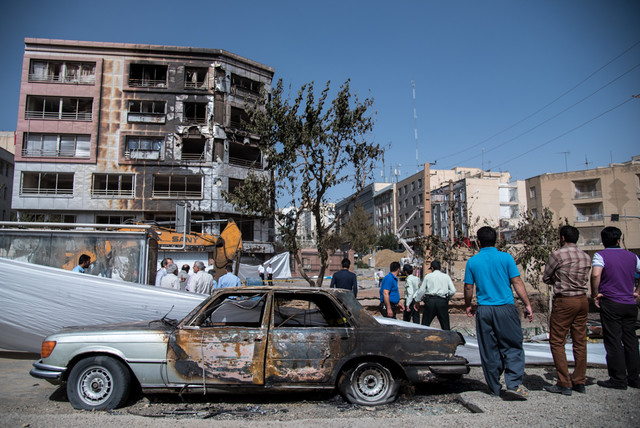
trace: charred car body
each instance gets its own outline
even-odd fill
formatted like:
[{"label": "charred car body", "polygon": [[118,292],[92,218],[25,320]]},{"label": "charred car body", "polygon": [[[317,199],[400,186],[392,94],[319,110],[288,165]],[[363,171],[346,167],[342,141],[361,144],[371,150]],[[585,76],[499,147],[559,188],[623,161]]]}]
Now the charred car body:
[{"label": "charred car body", "polygon": [[58,384],[66,383],[67,395],[73,407],[80,409],[111,409],[125,404],[132,386],[139,384],[143,392],[209,392],[234,389],[338,389],[352,404],[377,405],[393,401],[401,382],[420,383],[435,375],[458,376],[469,372],[467,359],[455,355],[456,348],[465,342],[459,332],[381,324],[360,305],[349,290],[273,287],[222,288],[205,300],[180,322],[165,319],[127,324],[66,328],[46,338],[42,347],[42,359],[35,363],[30,375]]}]

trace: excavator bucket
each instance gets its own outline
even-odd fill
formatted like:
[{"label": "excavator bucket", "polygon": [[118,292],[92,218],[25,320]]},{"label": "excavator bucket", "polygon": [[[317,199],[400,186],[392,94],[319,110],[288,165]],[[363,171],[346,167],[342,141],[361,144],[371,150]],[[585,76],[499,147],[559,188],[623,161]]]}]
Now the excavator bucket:
[{"label": "excavator bucket", "polygon": [[215,265],[217,269],[222,269],[228,264],[232,262],[242,247],[241,231],[233,220],[229,220],[226,227],[221,233],[220,237],[217,240],[215,246]]}]

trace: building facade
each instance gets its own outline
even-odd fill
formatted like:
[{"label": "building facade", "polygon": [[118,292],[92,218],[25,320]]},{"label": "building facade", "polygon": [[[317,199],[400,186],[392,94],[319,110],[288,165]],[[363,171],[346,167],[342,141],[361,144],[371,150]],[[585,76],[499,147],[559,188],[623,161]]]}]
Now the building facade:
[{"label": "building facade", "polygon": [[433,233],[447,240],[462,240],[466,242],[473,241],[478,228],[488,225],[497,229],[502,237],[509,240],[516,228],[522,212],[526,211],[526,198],[522,197],[525,185],[523,181],[510,182],[510,174],[506,172],[493,172],[479,171],[456,181],[452,181],[432,191]]},{"label": "building facade", "polygon": [[602,248],[600,232],[605,226],[614,226],[620,228],[624,235],[624,243],[628,249],[640,253],[640,156],[634,156],[630,161],[592,169],[540,175],[526,180],[526,187],[528,206],[534,216],[540,213],[546,206],[552,211],[557,222],[564,222],[565,218],[580,231],[579,246],[586,251],[596,251]]},{"label": "building facade", "polygon": [[427,162],[422,170],[398,182],[396,186],[397,208],[397,221],[398,227],[397,232],[404,238],[413,238],[431,234],[431,219],[430,167]]},{"label": "building facade", "polygon": [[165,46],[40,39],[25,39],[25,44],[17,127],[13,207],[20,219],[85,223],[162,222],[175,220],[176,203],[189,203],[195,231],[218,234],[227,219],[233,219],[241,229],[246,252],[273,253],[273,221],[243,216],[222,198],[222,191],[236,191],[250,171],[264,174],[264,161],[256,145],[258,138],[245,130],[245,106],[269,91],[274,69],[223,50]]},{"label": "building facade", "polygon": [[11,207],[13,188],[14,164],[14,156],[16,132],[0,132],[0,221],[10,221],[12,218],[12,212]]}]

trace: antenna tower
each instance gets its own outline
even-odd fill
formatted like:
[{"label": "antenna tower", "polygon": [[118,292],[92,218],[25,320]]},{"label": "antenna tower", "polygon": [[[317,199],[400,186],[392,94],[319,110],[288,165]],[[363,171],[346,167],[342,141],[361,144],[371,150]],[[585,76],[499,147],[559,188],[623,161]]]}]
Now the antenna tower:
[{"label": "antenna tower", "polygon": [[412,79],[411,81],[413,97],[413,104],[414,126],[414,135],[416,150],[416,171],[419,171],[420,169],[418,153],[418,142],[417,119],[416,98],[415,85],[415,81]]}]

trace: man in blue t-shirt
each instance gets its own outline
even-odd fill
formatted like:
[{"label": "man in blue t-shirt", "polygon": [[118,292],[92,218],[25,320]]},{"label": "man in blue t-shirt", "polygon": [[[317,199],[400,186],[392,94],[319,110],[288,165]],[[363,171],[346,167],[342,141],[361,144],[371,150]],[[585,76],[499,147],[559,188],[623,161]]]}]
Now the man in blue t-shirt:
[{"label": "man in blue t-shirt", "polygon": [[402,311],[404,311],[404,307],[400,302],[400,297],[398,285],[398,277],[401,267],[399,262],[392,262],[390,265],[390,272],[382,279],[380,290],[380,305],[379,309],[382,316],[390,318],[396,318],[396,313],[398,308]]},{"label": "man in blue t-shirt", "polygon": [[528,398],[528,390],[522,385],[525,363],[522,332],[519,314],[514,302],[512,287],[525,305],[525,314],[531,322],[533,318],[531,306],[525,288],[514,260],[510,254],[495,249],[497,235],[493,228],[486,226],[478,229],[477,236],[481,247],[480,252],[467,261],[464,283],[464,296],[467,315],[473,317],[472,298],[475,283],[478,307],[476,313],[476,330],[482,367],[485,379],[493,395],[499,396],[501,391],[500,377],[504,371],[507,391],[521,398]]}]

